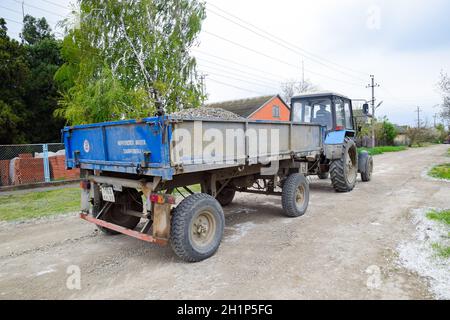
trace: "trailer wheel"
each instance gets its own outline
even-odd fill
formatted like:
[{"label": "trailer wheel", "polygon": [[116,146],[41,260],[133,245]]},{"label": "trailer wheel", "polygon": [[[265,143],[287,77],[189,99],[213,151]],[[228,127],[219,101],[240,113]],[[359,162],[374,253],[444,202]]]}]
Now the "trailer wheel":
[{"label": "trailer wheel", "polygon": [[358,157],[357,148],[355,143],[352,139],[346,138],[343,149],[343,154],[340,160],[334,160],[331,164],[330,168],[330,172],[333,188],[338,192],[349,192],[353,190],[356,184],[358,169]]},{"label": "trailer wheel", "polygon": [[297,173],[295,174],[291,174],[285,181],[283,185],[282,196],[282,206],[284,210],[286,216],[291,217],[297,217],[301,216],[305,214],[307,210],[309,202],[309,184],[307,180],[303,175]]},{"label": "trailer wheel", "polygon": [[[106,212],[104,214],[101,219],[106,221],[126,228],[131,230],[136,228],[140,221],[140,218],[132,216],[125,214],[127,209],[133,210],[139,212],[143,212],[143,204],[138,202],[141,198],[140,194],[137,190],[133,189],[124,189],[123,192],[116,193],[116,203]],[[119,234],[118,232],[105,228],[98,226],[99,230],[108,235],[115,235]]]},{"label": "trailer wheel", "polygon": [[325,172],[323,173],[319,173],[318,175],[319,179],[324,180],[329,179],[330,175],[329,172]]},{"label": "trailer wheel", "polygon": [[230,188],[224,188],[216,197],[217,201],[221,204],[222,207],[224,207],[232,203],[233,200],[235,196],[236,191],[234,189]]},{"label": "trailer wheel", "polygon": [[214,255],[219,247],[223,236],[225,221],[223,210],[218,201],[213,197],[204,193],[200,193],[191,195],[185,199],[174,209],[171,224],[171,245],[176,255],[187,262],[198,262],[206,259]]}]

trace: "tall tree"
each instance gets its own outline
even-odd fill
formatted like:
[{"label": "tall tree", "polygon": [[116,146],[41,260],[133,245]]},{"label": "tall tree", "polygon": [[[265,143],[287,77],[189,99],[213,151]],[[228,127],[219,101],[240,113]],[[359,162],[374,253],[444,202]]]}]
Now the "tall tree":
[{"label": "tall tree", "polygon": [[58,114],[63,116],[72,124],[104,121],[118,119],[148,116],[154,113],[157,102],[161,102],[166,112],[171,112],[179,109],[200,106],[204,99],[201,93],[201,86],[197,78],[195,59],[190,56],[190,48],[195,45],[205,14],[204,4],[196,0],[83,0],[79,2],[81,14],[79,28],[69,30],[63,45],[63,55],[67,62],[56,74],[56,78],[61,85],[63,96]]},{"label": "tall tree", "polygon": [[37,19],[28,15],[24,18],[23,32],[21,34],[26,54],[26,61],[32,75],[26,85],[26,91],[24,95],[24,99],[28,110],[24,130],[28,142],[34,143],[51,142],[60,142],[60,131],[65,122],[62,118],[55,117],[54,113],[57,108],[58,104],[59,95],[55,85],[54,76],[56,72],[63,63],[61,56],[61,41],[56,40],[45,18]]},{"label": "tall tree", "polygon": [[296,95],[303,93],[314,91],[315,91],[319,88],[317,86],[313,84],[310,80],[304,79],[306,80],[295,81],[297,80],[291,80],[282,84],[281,88],[283,93],[282,94],[283,97],[287,103],[290,103],[291,98]]},{"label": "tall tree", "polygon": [[26,91],[25,84],[28,80],[30,76],[30,72],[26,62],[24,49],[19,42],[9,38],[7,34],[7,30],[6,21],[0,17],[0,144],[22,143],[26,141],[26,136],[22,128],[25,122],[27,110],[23,97]]},{"label": "tall tree", "polygon": [[36,19],[36,18],[30,15],[26,15],[23,20],[23,24],[24,23],[22,32],[20,35],[23,41],[29,45],[33,45],[45,39],[50,39],[55,37],[51,34],[51,30],[45,18]]},{"label": "tall tree", "polygon": [[439,85],[440,88],[443,96],[443,99],[441,116],[450,126],[450,78],[446,72],[445,74],[442,70]]}]

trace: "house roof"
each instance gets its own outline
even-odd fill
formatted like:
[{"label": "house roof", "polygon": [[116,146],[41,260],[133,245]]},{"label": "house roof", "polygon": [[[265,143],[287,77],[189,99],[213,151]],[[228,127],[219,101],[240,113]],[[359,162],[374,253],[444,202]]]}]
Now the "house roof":
[{"label": "house roof", "polygon": [[279,98],[287,106],[281,98],[280,96],[276,95],[270,96],[264,96],[247,99],[228,101],[206,105],[206,107],[213,108],[220,108],[237,114],[242,117],[247,118],[265,105],[270,101],[275,98]]}]

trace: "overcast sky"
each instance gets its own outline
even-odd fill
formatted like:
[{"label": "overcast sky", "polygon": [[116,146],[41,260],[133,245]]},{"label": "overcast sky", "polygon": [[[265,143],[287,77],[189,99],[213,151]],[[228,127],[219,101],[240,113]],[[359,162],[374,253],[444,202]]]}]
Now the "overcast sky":
[{"label": "overcast sky", "polygon": [[[422,116],[432,123],[434,114],[440,110],[435,106],[442,101],[436,86],[441,70],[450,72],[450,2],[445,0],[338,0],[317,0],[313,1],[285,0],[272,1],[264,0],[207,0],[208,14],[200,39],[200,46],[193,52],[199,61],[199,70],[206,74],[206,86],[210,102],[249,97],[280,92],[280,84],[290,79],[298,80],[302,79],[302,59],[305,66],[305,77],[324,90],[336,91],[356,99],[370,99],[369,75],[374,74],[381,87],[376,89],[377,102],[384,101],[379,110],[379,115],[386,115],[397,124],[414,124],[417,116],[414,112],[417,106],[421,106],[423,112]],[[25,0],[24,11],[37,17],[45,16],[53,26],[67,14],[71,0]],[[22,9],[21,0],[0,0],[0,16],[6,17],[11,36],[17,38],[21,28]],[[235,25],[227,19],[234,21],[242,26]],[[255,30],[259,35],[244,28]]]}]

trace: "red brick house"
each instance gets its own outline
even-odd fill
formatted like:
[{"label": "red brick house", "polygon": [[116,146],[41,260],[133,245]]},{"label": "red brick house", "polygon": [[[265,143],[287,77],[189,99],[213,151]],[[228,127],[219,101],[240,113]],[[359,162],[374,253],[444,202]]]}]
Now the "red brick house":
[{"label": "red brick house", "polygon": [[274,96],[265,96],[239,100],[229,101],[207,105],[207,107],[214,108],[220,108],[234,113],[244,118],[252,120],[286,121],[290,121],[290,108],[279,95]]}]

